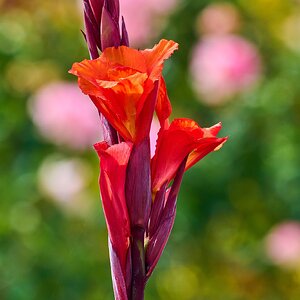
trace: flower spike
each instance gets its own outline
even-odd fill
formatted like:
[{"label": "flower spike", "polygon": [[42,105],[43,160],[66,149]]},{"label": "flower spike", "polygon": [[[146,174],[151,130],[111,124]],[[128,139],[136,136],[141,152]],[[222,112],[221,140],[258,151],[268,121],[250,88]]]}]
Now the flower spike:
[{"label": "flower spike", "polygon": [[[221,122],[209,128],[202,128],[194,120],[182,118],[169,123],[172,107],[168,96],[166,84],[162,74],[164,63],[178,48],[177,42],[163,39],[151,49],[139,50],[130,48],[128,34],[123,16],[120,21],[120,9],[119,0],[83,0],[84,6],[85,37],[91,58],[74,64],[69,72],[78,77],[78,84],[83,93],[89,96],[99,112],[105,140],[94,145],[100,160],[100,171],[99,182],[102,204],[108,232],[108,241],[112,280],[115,300],[143,300],[145,287],[162,254],[170,235],[175,220],[177,199],[184,172],[208,154],[221,148],[228,138],[216,137],[221,128]],[[156,113],[160,127],[154,155],[151,159],[150,148],[150,130],[154,113]]]}]

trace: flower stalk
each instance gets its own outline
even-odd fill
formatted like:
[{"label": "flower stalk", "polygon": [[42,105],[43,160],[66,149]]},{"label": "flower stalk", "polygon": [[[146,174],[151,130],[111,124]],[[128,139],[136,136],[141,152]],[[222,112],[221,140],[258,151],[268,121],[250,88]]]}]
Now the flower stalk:
[{"label": "flower stalk", "polygon": [[[102,203],[108,231],[108,240],[113,287],[116,300],[143,300],[145,287],[167,243],[175,220],[177,199],[184,172],[209,153],[220,149],[227,139],[216,137],[222,125],[218,124],[209,128],[202,128],[193,120],[181,118],[170,122],[171,106],[162,72],[164,61],[169,58],[179,46],[174,41],[162,40],[151,49],[137,50],[129,47],[128,36],[123,16],[120,22],[119,0],[84,0],[85,36],[91,59],[74,64],[69,72],[78,77],[78,84],[83,93],[88,95],[98,110],[101,118],[104,140],[94,145],[100,160],[100,172],[99,183]],[[155,155],[151,158],[150,149],[150,126],[155,112],[160,123],[160,129],[156,143]]]},{"label": "flower stalk", "polygon": [[132,242],[131,246],[132,266],[132,281],[131,300],[140,300],[144,299],[144,292],[146,281],[145,258],[144,240],[145,230],[138,226],[132,229]]}]

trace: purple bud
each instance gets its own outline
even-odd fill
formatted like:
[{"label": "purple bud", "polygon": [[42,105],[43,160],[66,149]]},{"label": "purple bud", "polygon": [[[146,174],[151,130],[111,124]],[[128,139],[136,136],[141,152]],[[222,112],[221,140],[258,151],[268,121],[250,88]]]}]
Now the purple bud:
[{"label": "purple bud", "polygon": [[97,48],[97,43],[94,34],[93,26],[90,20],[86,14],[85,13],[84,17],[86,32],[85,36],[87,43],[87,44],[91,59],[95,59],[99,57],[98,49]]},{"label": "purple bud", "polygon": [[148,137],[141,142],[133,147],[127,168],[126,184],[125,186],[126,198],[129,216],[131,221],[131,227],[139,226],[145,229],[147,224],[150,213],[151,203],[151,194],[150,171],[150,143]]},{"label": "purple bud", "polygon": [[120,10],[119,5],[119,0],[105,0],[104,6],[105,6],[107,10],[110,14],[115,23],[117,23],[118,25],[119,19]]},{"label": "purple bud", "polygon": [[178,169],[171,188],[165,205],[162,217],[162,219],[166,219],[174,215],[174,214],[176,207],[176,203],[182,180],[185,169],[187,158],[187,156],[180,165]]},{"label": "purple bud", "polygon": [[[165,247],[170,235],[174,222],[176,214],[176,206],[177,198],[182,180],[185,168],[187,157],[186,157],[179,167],[178,169],[171,188],[168,189],[166,193],[167,199],[162,213],[159,222],[158,229],[154,232],[153,236],[149,235],[149,241],[146,252],[147,279],[150,277]],[[152,232],[150,229],[149,233]]]},{"label": "purple bud", "polygon": [[159,229],[155,232],[154,236],[151,237],[148,244],[146,252],[146,267],[147,265],[146,275],[147,279],[150,277],[163,251],[170,235],[174,222],[176,214],[174,210],[174,214],[167,219],[163,220],[160,225]]},{"label": "purple bud", "polygon": [[105,48],[114,46],[116,47],[119,46],[121,41],[118,23],[115,22],[108,11],[105,6],[104,6],[102,10],[101,24],[100,31],[101,40],[102,52]]},{"label": "purple bud", "polygon": [[128,46],[129,46],[129,39],[128,34],[125,23],[124,18],[122,15],[122,32],[121,45]]},{"label": "purple bud", "polygon": [[149,237],[152,237],[155,233],[158,227],[161,217],[165,203],[165,199],[166,193],[167,184],[166,182],[156,194],[155,197],[151,210],[150,220],[149,224],[149,228],[148,233]]},{"label": "purple bud", "polygon": [[101,20],[102,9],[104,2],[104,0],[89,0],[90,6],[96,21],[98,25],[99,26],[100,26]]}]

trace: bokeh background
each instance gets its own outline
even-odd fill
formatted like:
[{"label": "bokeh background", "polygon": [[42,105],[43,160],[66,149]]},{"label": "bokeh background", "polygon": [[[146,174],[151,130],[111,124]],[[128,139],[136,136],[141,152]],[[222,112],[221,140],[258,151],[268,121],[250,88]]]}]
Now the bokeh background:
[{"label": "bokeh background", "polygon": [[[230,139],[221,150],[208,156],[185,175],[179,199],[176,223],[168,245],[147,287],[146,299],[198,300],[300,300],[300,35],[300,0],[245,0],[225,1],[193,0],[122,0],[121,3],[133,47],[150,47],[162,37],[180,42],[180,49],[165,65],[165,75],[170,97],[173,104],[173,117],[190,117],[207,127],[219,121],[223,122],[222,136],[230,135]],[[0,299],[7,300],[83,300],[113,299],[112,293],[107,246],[107,235],[97,186],[98,160],[90,145],[101,138],[97,113],[87,98],[80,94],[73,77],[67,73],[73,62],[87,58],[88,54],[79,29],[83,27],[80,1],[70,0],[51,1],[0,0]]]}]

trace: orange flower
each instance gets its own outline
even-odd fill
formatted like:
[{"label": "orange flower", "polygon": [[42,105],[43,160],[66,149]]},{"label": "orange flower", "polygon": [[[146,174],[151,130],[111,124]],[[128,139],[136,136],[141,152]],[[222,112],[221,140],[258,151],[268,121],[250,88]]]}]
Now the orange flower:
[{"label": "orange flower", "polygon": [[178,48],[178,44],[173,41],[161,40],[154,48],[140,51],[125,46],[106,48],[98,59],[92,60],[85,60],[79,63],[75,63],[69,72],[77,76],[79,85],[84,94],[89,95],[98,109],[126,141],[139,142],[149,134],[150,127],[154,111],[155,109],[162,127],[169,122],[167,120],[171,112],[171,108],[162,76],[163,62]]}]

